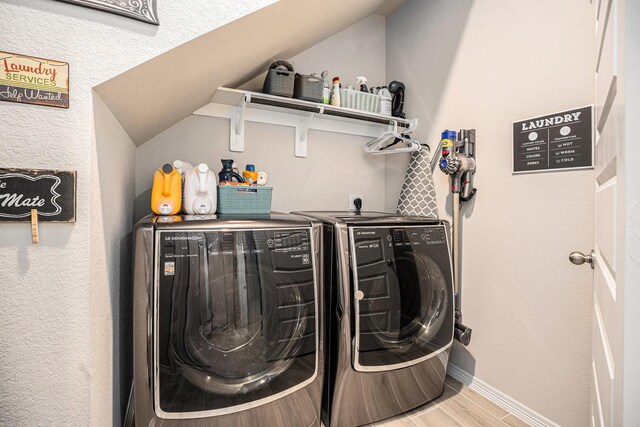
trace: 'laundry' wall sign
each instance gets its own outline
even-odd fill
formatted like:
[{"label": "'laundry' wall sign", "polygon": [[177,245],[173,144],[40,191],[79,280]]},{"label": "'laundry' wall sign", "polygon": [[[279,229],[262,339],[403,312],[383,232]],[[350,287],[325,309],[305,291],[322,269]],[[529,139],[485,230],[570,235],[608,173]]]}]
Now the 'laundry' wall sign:
[{"label": "'laundry' wall sign", "polygon": [[30,221],[31,209],[37,209],[39,221],[64,222],[75,222],[76,212],[76,171],[33,170],[21,169],[0,169],[0,221]]},{"label": "'laundry' wall sign", "polygon": [[592,106],[581,108],[525,120],[513,122],[513,173],[517,173],[566,169],[584,169],[593,167],[593,147]]},{"label": "'laundry' wall sign", "polygon": [[0,51],[0,100],[65,108],[69,108],[69,63],[50,60],[5,52]]}]

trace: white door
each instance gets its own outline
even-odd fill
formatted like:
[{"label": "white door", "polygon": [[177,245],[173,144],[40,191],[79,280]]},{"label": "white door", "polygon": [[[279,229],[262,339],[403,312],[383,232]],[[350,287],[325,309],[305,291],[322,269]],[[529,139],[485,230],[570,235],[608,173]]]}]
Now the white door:
[{"label": "white door", "polygon": [[596,12],[596,85],[595,121],[596,125],[595,174],[596,210],[593,293],[592,424],[596,426],[640,426],[640,344],[640,294],[640,239],[639,172],[635,164],[640,162],[638,155],[640,117],[638,113],[638,90],[636,86],[640,84],[640,38],[637,30],[640,8],[638,0],[594,0]]}]

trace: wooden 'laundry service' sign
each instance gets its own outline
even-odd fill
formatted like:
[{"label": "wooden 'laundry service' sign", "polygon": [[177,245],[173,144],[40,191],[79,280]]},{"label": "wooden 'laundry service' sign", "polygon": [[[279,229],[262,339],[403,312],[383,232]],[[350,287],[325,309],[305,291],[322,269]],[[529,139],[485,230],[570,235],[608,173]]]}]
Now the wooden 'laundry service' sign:
[{"label": "wooden 'laundry service' sign", "polygon": [[519,173],[556,170],[563,169],[584,169],[593,167],[593,145],[592,106],[581,108],[520,121],[513,122],[513,173]]},{"label": "wooden 'laundry service' sign", "polygon": [[39,221],[62,222],[75,222],[76,216],[76,171],[35,170],[31,169],[0,169],[0,221],[31,221],[31,209],[36,209]]}]

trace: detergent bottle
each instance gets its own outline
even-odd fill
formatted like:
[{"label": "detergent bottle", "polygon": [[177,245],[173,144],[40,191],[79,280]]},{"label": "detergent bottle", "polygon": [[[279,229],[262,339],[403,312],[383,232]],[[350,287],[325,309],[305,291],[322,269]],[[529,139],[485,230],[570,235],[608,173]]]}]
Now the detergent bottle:
[{"label": "detergent bottle", "polygon": [[184,211],[188,214],[205,215],[215,213],[217,205],[216,184],[216,178],[214,173],[209,169],[208,165],[201,163],[186,174],[184,189]]},{"label": "detergent bottle", "polygon": [[181,177],[179,172],[170,164],[166,164],[155,172],[153,182],[151,201],[151,208],[153,212],[159,215],[174,215],[180,212],[182,195],[181,188]]},{"label": "detergent bottle", "polygon": [[233,165],[234,161],[231,159],[222,159],[221,161],[223,166],[222,170],[218,173],[219,175],[219,180],[220,184],[227,182],[231,182],[235,178],[237,182],[244,183],[244,178],[233,170]]},{"label": "detergent bottle", "polygon": [[180,173],[181,177],[182,187],[182,206],[184,206],[185,201],[184,196],[185,194],[184,189],[184,185],[186,174],[194,167],[189,163],[184,161],[178,160],[174,160],[172,164],[176,170]]},{"label": "detergent bottle", "polygon": [[386,86],[382,86],[379,92],[380,98],[380,106],[379,113],[387,116],[391,116],[392,112],[392,98],[391,94]]},{"label": "detergent bottle", "polygon": [[187,173],[188,172],[194,167],[189,163],[184,161],[179,160],[175,160],[173,163],[174,168],[177,169],[181,176],[183,183]]},{"label": "detergent bottle", "polygon": [[255,165],[251,164],[247,164],[246,169],[242,174],[243,177],[245,182],[251,185],[253,185],[257,184],[258,178],[258,173],[255,169]]}]

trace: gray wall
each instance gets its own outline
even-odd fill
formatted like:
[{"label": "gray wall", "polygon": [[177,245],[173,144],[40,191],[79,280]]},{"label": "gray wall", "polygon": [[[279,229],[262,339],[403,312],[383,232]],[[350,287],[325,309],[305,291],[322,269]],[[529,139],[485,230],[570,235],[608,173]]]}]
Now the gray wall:
[{"label": "gray wall", "polygon": [[[580,426],[589,424],[589,391],[591,339],[591,269],[572,266],[566,256],[573,250],[589,250],[593,243],[593,171],[572,171],[512,176],[512,121],[591,104],[594,97],[594,10],[585,0],[518,2],[491,0],[430,1],[410,0],[387,20],[387,76],[407,82],[407,112],[420,120],[417,137],[435,145],[442,129],[477,128],[477,199],[463,208],[462,282],[464,322],[474,329],[472,343],[467,349],[456,345],[451,361],[495,388],[561,425]],[[392,207],[408,158],[390,157],[387,164],[387,209]],[[436,179],[441,215],[448,218],[451,210],[447,179],[437,170]]]},{"label": "gray wall", "polygon": [[365,208],[375,210],[384,210],[385,158],[366,155],[362,147],[368,138],[316,131],[310,131],[308,138],[308,158],[296,158],[293,153],[294,128],[248,122],[245,126],[245,152],[235,153],[229,151],[229,120],[199,116],[190,116],[152,139],[138,148],[136,158],[136,199],[134,216],[136,220],[150,212],[150,194],[153,172],[163,164],[178,159],[195,164],[205,162],[216,174],[221,168],[220,158],[233,158],[242,172],[248,162],[255,164],[257,169],[266,171],[270,178],[269,186],[273,187],[272,211],[347,209],[349,193],[363,194]]},{"label": "gray wall", "polygon": [[[258,170],[265,170],[270,176],[269,186],[273,187],[272,209],[277,211],[349,209],[349,194],[360,194],[364,196],[363,208],[370,210],[385,210],[385,157],[364,154],[363,146],[372,138],[311,130],[308,136],[308,157],[300,158],[294,157],[294,128],[282,126],[245,122],[245,152],[229,152],[229,120],[202,116],[190,116],[138,147],[136,156],[135,221],[150,212],[150,191],[154,171],[163,164],[178,159],[195,164],[206,162],[215,173],[221,169],[221,158],[233,158],[242,172],[247,163],[254,163]],[[380,85],[385,83],[385,18],[373,14],[292,58],[296,70],[305,73],[318,72],[328,68],[330,76],[339,75],[344,84],[355,83],[355,76],[366,75],[375,84]]]}]

